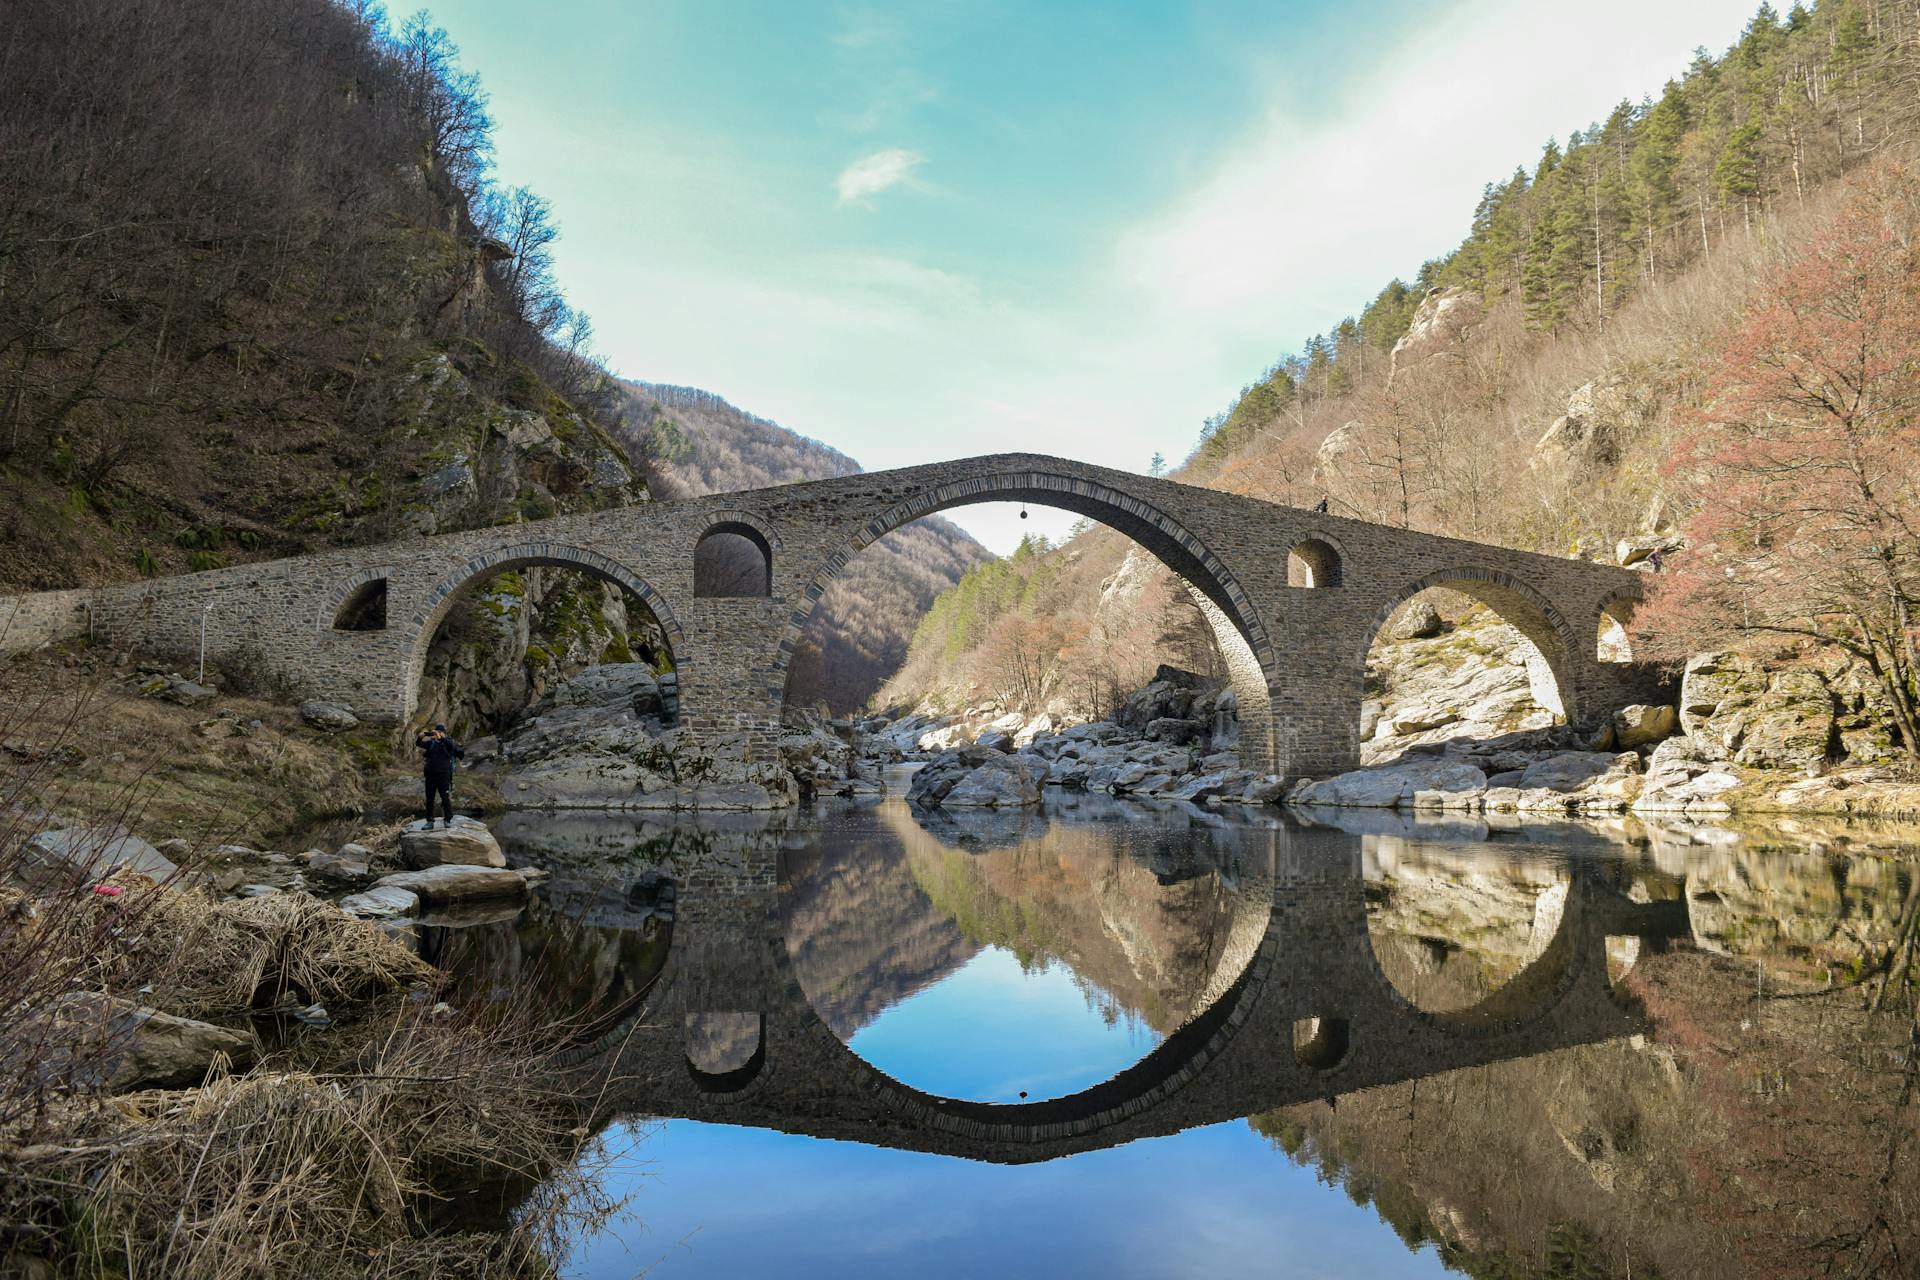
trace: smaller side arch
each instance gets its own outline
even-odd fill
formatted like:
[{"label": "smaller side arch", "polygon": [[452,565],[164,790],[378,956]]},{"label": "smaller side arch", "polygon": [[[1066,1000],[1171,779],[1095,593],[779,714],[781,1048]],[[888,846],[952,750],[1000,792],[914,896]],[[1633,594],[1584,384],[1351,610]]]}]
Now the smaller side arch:
[{"label": "smaller side arch", "polygon": [[[1379,608],[1359,637],[1359,648],[1353,656],[1354,670],[1363,672],[1375,639],[1398,607],[1422,591],[1437,587],[1458,591],[1486,605],[1533,644],[1548,667],[1560,705],[1553,709],[1573,723],[1582,710],[1576,706],[1577,689],[1572,661],[1579,650],[1563,614],[1534,588],[1508,573],[1487,568],[1463,566],[1429,573],[1402,588]],[[1536,700],[1549,691],[1536,690]]]},{"label": "smaller side arch", "polygon": [[368,631],[379,630],[391,625],[393,619],[387,615],[382,627],[341,627],[337,624],[372,584],[388,582],[396,572],[392,565],[382,565],[357,571],[336,583],[321,599],[315,618],[315,629],[321,631]]},{"label": "smaller side arch", "polygon": [[697,598],[765,598],[771,596],[774,559],[779,539],[765,523],[745,512],[721,511],[695,542],[692,593]]},{"label": "smaller side arch", "polygon": [[1288,554],[1287,583],[1289,587],[1315,589],[1337,588],[1343,585],[1346,556],[1344,549],[1331,535],[1316,532],[1304,538],[1293,546]]},{"label": "smaller side arch", "polygon": [[[767,1020],[764,1012],[752,1013],[686,1013],[684,1021],[688,1047],[686,1065],[689,1076],[702,1093],[713,1100],[739,1095],[759,1079],[766,1064],[767,1052]],[[742,1025],[752,1029],[752,1048],[743,1061],[731,1064],[704,1063],[697,1061],[695,1041],[705,1035],[737,1036]]]},{"label": "smaller side arch", "polygon": [[672,608],[656,589],[626,566],[597,552],[561,543],[517,543],[473,556],[442,580],[427,594],[407,622],[406,648],[407,656],[399,714],[402,723],[413,714],[431,640],[459,593],[480,578],[509,569],[545,565],[583,569],[610,580],[644,602],[659,623],[677,668],[685,669],[685,634]]},{"label": "smaller side arch", "polygon": [[1634,613],[1640,601],[1640,592],[1631,590],[1621,590],[1607,597],[1600,605],[1595,627],[1596,645],[1595,657],[1598,662],[1610,664],[1624,664],[1633,662],[1632,647],[1628,630]]}]

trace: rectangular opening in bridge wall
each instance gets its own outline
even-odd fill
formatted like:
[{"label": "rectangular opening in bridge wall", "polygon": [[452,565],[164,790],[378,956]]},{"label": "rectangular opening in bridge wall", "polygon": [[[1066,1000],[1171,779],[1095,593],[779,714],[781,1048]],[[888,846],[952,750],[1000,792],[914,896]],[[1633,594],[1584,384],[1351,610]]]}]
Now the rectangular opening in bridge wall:
[{"label": "rectangular opening in bridge wall", "polygon": [[363,632],[385,630],[388,624],[388,580],[384,577],[374,579],[356,588],[343,603],[337,613],[333,624],[334,630]]}]

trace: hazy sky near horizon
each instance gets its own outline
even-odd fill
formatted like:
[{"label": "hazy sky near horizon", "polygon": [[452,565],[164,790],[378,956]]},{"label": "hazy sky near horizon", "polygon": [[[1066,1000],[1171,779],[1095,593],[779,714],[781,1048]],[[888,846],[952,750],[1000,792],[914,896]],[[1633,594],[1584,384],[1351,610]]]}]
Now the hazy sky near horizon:
[{"label": "hazy sky near horizon", "polygon": [[[1618,0],[1603,11],[1561,0],[1275,0],[1205,4],[939,0],[884,4],[623,0],[432,0],[429,7],[491,93],[500,181],[531,186],[552,201],[562,233],[555,260],[568,300],[593,316],[598,350],[622,376],[702,387],[879,468],[999,451],[1030,449],[1143,472],[1156,451],[1177,462],[1245,382],[1463,238],[1483,184],[1535,163],[1541,148],[1678,76],[1699,44],[1721,52],[1749,20],[1758,0]],[[949,513],[998,552],[1029,530],[1058,534],[1072,517],[1038,510],[1028,523],[1002,503]]]}]

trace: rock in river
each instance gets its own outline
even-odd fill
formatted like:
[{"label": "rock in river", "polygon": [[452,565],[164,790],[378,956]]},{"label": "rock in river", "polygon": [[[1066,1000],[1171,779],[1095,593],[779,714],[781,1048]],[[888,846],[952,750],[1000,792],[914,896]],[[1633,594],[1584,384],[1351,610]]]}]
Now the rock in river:
[{"label": "rock in river", "polygon": [[485,824],[464,816],[456,816],[448,827],[432,826],[424,821],[413,821],[401,834],[401,858],[406,865],[416,869],[450,864],[499,868],[506,866],[506,857]]}]

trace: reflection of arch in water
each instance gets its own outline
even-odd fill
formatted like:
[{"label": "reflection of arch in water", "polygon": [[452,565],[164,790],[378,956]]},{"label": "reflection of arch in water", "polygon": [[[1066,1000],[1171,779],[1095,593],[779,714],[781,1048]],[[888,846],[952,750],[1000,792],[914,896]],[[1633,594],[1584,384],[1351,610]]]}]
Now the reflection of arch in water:
[{"label": "reflection of arch in water", "polygon": [[[1168,831],[1191,851],[1189,874],[1164,883],[1143,903],[1139,890],[1158,881],[1153,839],[1114,842],[1112,827],[1064,822],[1027,830],[1028,845],[1018,850],[968,838],[972,828],[997,829],[1001,814],[919,814],[897,806],[869,815],[870,837],[844,844],[835,857],[785,860],[781,902],[818,904],[857,884],[864,901],[886,900],[880,920],[912,939],[915,956],[937,954],[946,934],[966,947],[935,972],[897,962],[887,948],[885,972],[867,971],[897,998],[937,980],[983,945],[1004,945],[1021,954],[1062,954],[1052,943],[1077,934],[1071,922],[1029,931],[1019,925],[966,929],[963,917],[1059,921],[1084,895],[1062,902],[1052,895],[1059,884],[1098,883],[1142,908],[1142,920],[1117,928],[1153,933],[1194,928],[1204,964],[1172,962],[1168,969],[1114,975],[1107,994],[1162,1031],[1192,1043],[1207,1014],[1229,1000],[1256,957],[1271,913],[1271,895],[1240,883],[1237,844]],[[785,916],[802,933],[789,933],[779,952],[791,1004],[828,1036],[805,1051],[809,1060],[849,1058],[848,1067],[877,1088],[898,1092],[902,1104],[949,1116],[1007,1105],[1047,1108],[1075,1115],[1095,1109],[1100,1091],[1115,1092],[1112,1079],[1078,1093],[1010,1105],[938,1097],[861,1059],[845,1045],[880,1007],[868,1004],[862,1016],[850,1017],[847,970],[834,962],[850,952],[845,942],[825,948],[824,958],[805,946],[822,926],[817,911]],[[1180,1065],[1181,1046],[1161,1044],[1122,1074],[1123,1080],[1152,1081],[1158,1063]],[[1107,912],[1093,913],[1095,927],[1111,926]],[[1135,953],[1122,947],[1106,958],[1131,960]]]},{"label": "reflection of arch in water", "polygon": [[[1081,1093],[1039,1102],[996,1104],[937,1098],[887,1077],[846,1047],[808,1003],[779,944],[769,947],[762,997],[767,1015],[757,1076],[725,1097],[705,1092],[687,1077],[675,1008],[695,1008],[664,984],[642,1017],[605,1043],[617,1060],[601,1064],[623,1078],[648,1082],[621,1105],[653,1114],[699,1116],[820,1136],[1008,1162],[1033,1161],[1245,1116],[1255,1111],[1644,1030],[1643,1020],[1614,996],[1604,962],[1606,936],[1672,930],[1674,922],[1626,900],[1584,871],[1571,880],[1559,929],[1524,981],[1517,979],[1472,1009],[1441,1018],[1422,1014],[1399,997],[1375,962],[1365,932],[1357,843],[1343,833],[1272,831],[1263,889],[1265,925],[1252,959],[1220,998],[1133,1067]],[[1296,1025],[1313,1017],[1344,1032],[1344,1055],[1296,1055]],[[752,953],[759,944],[736,936],[726,947]]]},{"label": "reflection of arch in water", "polygon": [[[1384,840],[1365,863],[1368,944],[1376,966],[1396,999],[1417,1015],[1465,1034],[1477,1034],[1511,1017],[1497,1014],[1501,1009],[1534,1007],[1550,1000],[1567,968],[1564,913],[1570,887],[1570,871],[1559,859],[1524,860],[1474,852],[1461,856],[1441,845]],[[1478,991],[1446,991],[1444,980],[1455,956],[1467,955],[1486,963],[1486,935],[1501,933],[1503,926],[1522,936],[1518,944],[1499,953],[1512,961],[1511,972]],[[1388,916],[1403,898],[1420,905],[1445,904],[1450,893],[1480,900],[1463,903],[1458,917],[1472,911],[1469,927],[1480,941],[1449,936],[1445,917],[1437,922],[1437,932],[1424,931],[1433,920],[1430,907],[1413,920],[1395,920],[1401,927],[1389,927]],[[1509,919],[1501,901],[1488,910],[1484,899],[1501,896],[1504,887],[1525,898],[1524,915]],[[1424,978],[1443,978],[1440,992]]]}]

